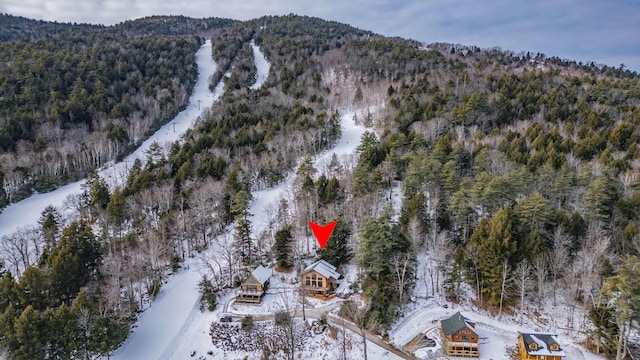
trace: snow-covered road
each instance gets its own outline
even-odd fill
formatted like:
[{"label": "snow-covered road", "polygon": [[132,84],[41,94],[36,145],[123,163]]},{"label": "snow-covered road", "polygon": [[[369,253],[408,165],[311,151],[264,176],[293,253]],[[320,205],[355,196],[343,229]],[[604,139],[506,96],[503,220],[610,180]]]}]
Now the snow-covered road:
[{"label": "snow-covered road", "polygon": [[[196,53],[196,60],[198,68],[198,78],[186,109],[181,112],[171,121],[163,126],[144,142],[131,154],[123,161],[100,170],[97,174],[111,184],[123,184],[129,168],[135,159],[144,159],[146,151],[153,142],[158,142],[161,146],[167,143],[171,143],[177,140],[191,127],[197,119],[223,92],[222,83],[211,93],[208,80],[217,68],[211,57],[211,42],[208,40]],[[61,187],[51,192],[39,194],[35,194],[28,198],[7,207],[0,215],[0,237],[14,232],[20,227],[35,225],[42,211],[49,205],[62,208],[66,199],[71,195],[80,193],[81,187],[85,180],[81,180]]]}]

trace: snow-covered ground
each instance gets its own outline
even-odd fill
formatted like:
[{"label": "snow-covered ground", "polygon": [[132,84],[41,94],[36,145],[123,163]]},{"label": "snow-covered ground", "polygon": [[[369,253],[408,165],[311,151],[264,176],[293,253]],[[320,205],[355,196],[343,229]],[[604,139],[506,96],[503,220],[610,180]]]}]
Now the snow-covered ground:
[{"label": "snow-covered ground", "polygon": [[[272,314],[285,308],[285,302],[290,302],[286,305],[296,309],[301,306],[295,293],[296,285],[292,274],[276,273],[271,281],[271,287],[262,304],[257,306],[233,304],[234,291],[220,297],[220,303],[215,312],[200,312],[197,307],[199,295],[197,288],[198,274],[201,270],[198,263],[191,261],[189,270],[184,270],[178,274],[179,280],[171,279],[169,284],[163,287],[158,297],[139,319],[138,325],[130,339],[114,355],[115,359],[132,359],[138,354],[156,354],[162,359],[175,359],[184,358],[193,354],[199,358],[231,358],[242,357],[247,354],[228,354],[213,346],[209,332],[212,321],[217,321],[224,311],[240,316],[246,314],[258,316]],[[281,198],[286,195],[286,189],[291,187],[295,177],[293,172],[281,184],[273,188],[253,193],[254,200],[251,206],[253,238],[256,237],[268,228],[269,211],[277,207]],[[354,122],[354,111],[341,116],[342,135],[335,147],[319,155],[313,162],[316,167],[321,168],[330,161],[334,153],[342,160],[346,157],[353,156],[366,128]],[[332,349],[336,347],[327,346],[327,340],[313,337],[305,346],[305,357],[310,356],[315,359],[325,359],[334,358],[327,352],[312,350],[319,347]],[[370,342],[368,342],[368,352],[373,359],[396,359],[396,356]],[[266,79],[269,65],[259,50],[254,52],[258,70],[257,79]],[[309,307],[314,308],[328,305],[341,300],[337,299],[327,302],[309,299]],[[362,359],[362,350],[358,353],[355,349],[358,345],[354,345],[352,359]],[[157,341],[160,331],[164,339],[173,339],[166,345],[167,341]],[[176,281],[180,281],[180,286],[169,286]],[[167,309],[177,309],[183,307],[181,311],[167,311]],[[355,276],[349,275],[346,279],[355,279]]]},{"label": "snow-covered ground", "polygon": [[249,88],[253,90],[259,89],[263,85],[267,78],[269,73],[270,67],[270,63],[268,62],[258,46],[256,45],[254,40],[251,40],[251,45],[253,53],[254,62],[256,66],[257,70],[256,77],[256,82]]},{"label": "snow-covered ground", "polygon": [[[233,292],[221,297],[221,303],[229,304],[226,311],[237,316],[248,315],[257,316],[271,314],[284,310],[286,306],[302,310],[296,291],[297,287],[295,273],[290,274],[274,272],[271,281],[271,287],[260,305],[246,305],[236,304],[231,300],[235,297]],[[247,354],[235,353],[227,353],[213,346],[209,332],[212,321],[218,321],[225,309],[221,304],[214,312],[198,313],[178,339],[175,349],[168,358],[182,358],[195,352],[197,358],[241,358]],[[253,193],[254,199],[249,210],[252,215],[252,234],[255,238],[270,227],[268,213],[277,207],[282,197],[287,196],[287,191],[293,184],[296,175],[292,171],[282,183],[275,187]],[[354,111],[341,116],[342,135],[334,147],[322,153],[314,159],[314,166],[320,169],[329,163],[334,153],[342,161],[354,154],[361,140],[362,135],[366,130],[364,126],[356,124],[354,120]],[[313,337],[308,340],[303,349],[305,359],[333,359],[333,352],[336,347],[323,337]],[[371,359],[397,359],[398,357],[368,341],[368,353]],[[347,331],[353,339],[353,347],[349,359],[363,359],[358,336]],[[323,307],[341,301],[338,297],[326,302],[307,298],[308,309]],[[339,291],[355,280],[355,267],[348,267],[344,283],[339,287]],[[324,350],[313,350],[320,348]]]},{"label": "snow-covered ground", "polygon": [[[144,142],[131,154],[123,161],[116,164],[109,164],[98,172],[99,176],[103,178],[111,185],[122,185],[126,179],[128,169],[135,159],[145,160],[145,152],[154,142],[158,142],[161,146],[178,140],[212,104],[223,93],[222,83],[211,93],[208,89],[210,76],[215,72],[216,66],[211,57],[211,44],[208,40],[196,53],[196,60],[198,68],[198,78],[186,109],[181,112],[171,121],[163,126]],[[15,232],[18,228],[37,224],[37,220],[44,209],[50,205],[62,208],[66,199],[70,196],[81,192],[81,187],[86,181],[82,180],[61,187],[49,193],[35,194],[26,199],[7,207],[0,215],[0,237]]]},{"label": "snow-covered ground", "polygon": [[[413,354],[420,359],[445,359],[442,347],[443,340],[440,331],[440,320],[447,318],[459,311],[470,320],[476,322],[476,327],[480,340],[480,360],[487,360],[508,359],[507,347],[512,348],[517,346],[517,332],[556,332],[568,359],[602,360],[603,358],[589,352],[581,346],[577,345],[583,335],[578,332],[569,330],[551,323],[563,324],[564,319],[556,319],[556,322],[550,321],[550,325],[545,325],[529,317],[518,317],[518,309],[515,310],[516,315],[510,315],[506,312],[499,318],[495,315],[476,307],[471,301],[475,296],[473,289],[467,285],[462,287],[463,294],[460,303],[456,304],[449,302],[440,294],[429,296],[425,283],[421,278],[426,275],[419,271],[411,302],[403,310],[404,315],[393,324],[389,335],[392,343],[401,348],[408,344],[417,336],[425,334],[436,342],[436,346],[417,349]],[[538,309],[541,313],[540,319],[548,317],[544,314],[556,314],[560,317],[569,311],[567,306],[558,302],[558,306],[554,308],[549,305]],[[418,264],[424,264],[430,261],[428,254],[421,253],[418,257]],[[549,298],[546,303],[552,303]]]}]

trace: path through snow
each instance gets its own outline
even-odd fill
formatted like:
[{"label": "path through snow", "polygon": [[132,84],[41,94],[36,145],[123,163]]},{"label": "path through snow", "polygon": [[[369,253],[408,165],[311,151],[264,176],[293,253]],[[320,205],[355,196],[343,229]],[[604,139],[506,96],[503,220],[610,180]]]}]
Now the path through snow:
[{"label": "path through snow", "polygon": [[[196,324],[200,324],[203,314],[199,312],[199,298],[198,283],[201,277],[198,263],[189,259],[187,268],[170,277],[168,283],[162,287],[159,295],[152,303],[149,309],[145,310],[136,323],[137,326],[124,344],[113,354],[113,359],[169,359],[174,358],[175,348],[184,341],[184,335],[197,317]],[[256,79],[265,79],[269,70],[269,64],[259,49],[254,49],[254,58],[262,57],[256,61],[257,71]],[[222,92],[222,87],[220,83],[215,92],[213,100],[217,100]],[[206,55],[210,60],[210,43]],[[172,133],[163,134],[170,138]],[[208,326],[205,331],[208,335]]]},{"label": "path through snow", "polygon": [[[186,109],[181,112],[171,121],[163,126],[139,146],[133,153],[126,157],[124,161],[109,166],[99,171],[98,175],[113,185],[122,185],[126,180],[128,169],[135,159],[145,160],[145,152],[153,142],[158,142],[161,146],[167,143],[171,143],[179,139],[191,127],[197,119],[222,93],[222,84],[215,88],[213,95],[209,90],[209,78],[216,71],[216,66],[211,57],[211,43],[209,39],[196,53],[196,60],[198,67],[198,78]],[[0,215],[0,237],[14,232],[20,227],[35,225],[40,215],[45,208],[50,205],[61,208],[68,197],[81,192],[81,187],[85,180],[81,180],[61,187],[51,192],[33,195],[28,198],[7,207]]]}]

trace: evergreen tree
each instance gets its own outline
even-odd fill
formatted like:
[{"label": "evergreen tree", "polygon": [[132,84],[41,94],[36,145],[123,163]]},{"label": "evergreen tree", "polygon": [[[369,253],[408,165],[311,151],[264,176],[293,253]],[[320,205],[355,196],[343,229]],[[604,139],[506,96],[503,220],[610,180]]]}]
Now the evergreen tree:
[{"label": "evergreen tree", "polygon": [[613,307],[606,305],[598,305],[590,308],[588,315],[595,328],[589,331],[589,336],[596,345],[596,354],[599,354],[602,350],[611,357],[615,352],[618,333],[618,327],[615,320],[615,313]]},{"label": "evergreen tree", "polygon": [[[70,359],[75,357],[78,347],[77,340],[80,336],[80,332],[76,315],[63,303],[54,314],[44,315],[49,324],[49,340],[50,344],[49,353],[49,357],[53,359]],[[51,313],[50,309],[48,312]]]},{"label": "evergreen tree", "polygon": [[17,285],[15,281],[11,272],[7,271],[0,277],[0,314],[4,312],[7,307],[11,304],[15,304],[17,301]]},{"label": "evergreen tree", "polygon": [[349,245],[349,239],[351,235],[351,224],[342,217],[337,218],[328,222],[337,221],[336,225],[326,245],[324,250],[318,250],[319,257],[337,267],[347,264],[353,257],[353,253]]},{"label": "evergreen tree", "polygon": [[[513,232],[512,211],[508,208],[502,208],[488,221],[488,233],[487,235],[485,225],[481,228],[480,224],[472,236],[473,240],[479,244],[478,248],[479,254],[479,263],[482,274],[482,290],[484,294],[484,300],[491,305],[498,305],[500,301],[500,297],[502,288],[502,266],[504,259],[510,259],[516,255],[517,245]],[[510,266],[513,262],[508,263]]]},{"label": "evergreen tree", "polygon": [[275,232],[275,258],[278,266],[284,269],[289,269],[293,265],[292,252],[292,245],[293,237],[289,227],[285,227]]},{"label": "evergreen tree", "polygon": [[14,326],[21,312],[15,307],[13,303],[10,303],[6,308],[0,317],[0,338],[2,338],[2,343],[7,346],[10,351],[13,351],[19,347],[19,344],[16,335],[15,328]]},{"label": "evergreen tree", "polygon": [[584,199],[591,215],[594,219],[598,219],[607,222],[612,214],[615,202],[619,197],[618,191],[616,187],[616,181],[605,171],[603,171],[590,183]]},{"label": "evergreen tree", "polygon": [[18,300],[22,308],[26,308],[29,304],[37,311],[41,311],[45,310],[49,303],[50,297],[49,293],[50,289],[47,276],[38,268],[31,266],[25,270],[21,277],[16,289],[17,289]]},{"label": "evergreen tree", "polygon": [[83,222],[74,222],[64,229],[58,247],[53,250],[48,258],[47,262],[50,269],[50,274],[52,291],[56,296],[58,300],[68,300],[74,295],[96,274],[102,255],[102,250],[89,225]]},{"label": "evergreen tree", "polygon": [[252,252],[251,225],[249,218],[251,215],[248,210],[250,202],[252,198],[250,194],[244,190],[240,190],[235,196],[232,208],[232,212],[236,220],[236,226],[235,228],[236,232],[235,237],[238,254],[243,264],[248,265],[252,262],[254,255]]},{"label": "evergreen tree", "polygon": [[90,174],[87,180],[87,184],[89,191],[90,201],[90,205],[98,209],[106,209],[107,205],[109,201],[110,195],[108,187],[104,179],[100,178],[97,174]]},{"label": "evergreen tree", "polygon": [[399,302],[399,294],[396,286],[403,286],[403,293],[409,293],[413,284],[414,274],[413,261],[409,261],[404,283],[398,283],[398,279],[394,277],[395,266],[394,261],[402,258],[410,260],[415,257],[412,251],[410,242],[399,230],[397,225],[391,221],[392,208],[386,208],[382,215],[376,218],[370,218],[362,227],[360,231],[361,245],[360,257],[359,261],[365,272],[365,282],[373,283],[366,287],[365,296],[371,307],[372,319],[384,327],[388,326],[396,315],[395,309]]},{"label": "evergreen tree", "polygon": [[40,226],[43,237],[49,249],[56,245],[56,241],[60,231],[60,227],[62,223],[62,219],[61,215],[57,209],[49,204],[43,211],[38,222]]},{"label": "evergreen tree", "polygon": [[47,354],[45,349],[47,332],[42,320],[33,307],[29,305],[25,309],[15,322],[14,327],[16,344],[17,346],[13,352],[15,360],[23,360],[45,359]]},{"label": "evergreen tree", "polygon": [[615,312],[616,323],[619,331],[616,343],[616,359],[621,359],[625,358],[630,334],[630,330],[637,315],[640,310],[640,259],[635,256],[627,255],[623,262],[616,271],[616,274],[608,278],[602,290],[603,295],[610,299]]},{"label": "evergreen tree", "polygon": [[126,198],[122,190],[118,187],[116,187],[111,195],[106,207],[107,211],[112,218],[116,226],[119,227],[122,225],[125,218],[126,212]]}]

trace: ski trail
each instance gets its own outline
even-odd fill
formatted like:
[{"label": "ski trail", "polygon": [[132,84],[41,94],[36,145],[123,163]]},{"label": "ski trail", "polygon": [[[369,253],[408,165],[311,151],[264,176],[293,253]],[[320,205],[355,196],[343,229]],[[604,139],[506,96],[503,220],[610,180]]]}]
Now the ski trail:
[{"label": "ski trail", "polygon": [[[158,297],[154,300],[149,308],[145,310],[136,322],[137,326],[123,345],[113,355],[113,359],[172,359],[181,342],[196,318],[200,316],[199,308],[200,294],[198,288],[198,283],[201,278],[199,267],[195,261],[188,261],[190,266],[178,273],[171,276],[167,284],[163,286]],[[254,59],[258,71],[256,75],[258,80],[256,84],[262,79],[262,84],[267,77],[270,65],[258,47],[252,43],[254,50]],[[223,84],[221,82],[214,92],[214,100],[218,99],[222,91]]]},{"label": "ski trail", "polygon": [[[213,103],[222,93],[223,88],[220,84],[211,94],[208,87],[209,77],[216,71],[216,66],[211,57],[211,43],[208,39],[196,53],[196,60],[198,67],[198,78],[186,109],[181,112],[171,121],[163,126],[144,142],[131,154],[121,162],[109,165],[98,172],[99,176],[104,179],[111,185],[124,185],[129,168],[135,159],[144,159],[146,151],[154,141],[162,145],[178,140]],[[19,202],[9,206],[0,213],[0,237],[15,232],[18,228],[37,224],[37,220],[44,209],[50,205],[61,208],[69,196],[81,193],[81,186],[85,183],[85,179],[69,184],[47,193],[35,194]]]}]

